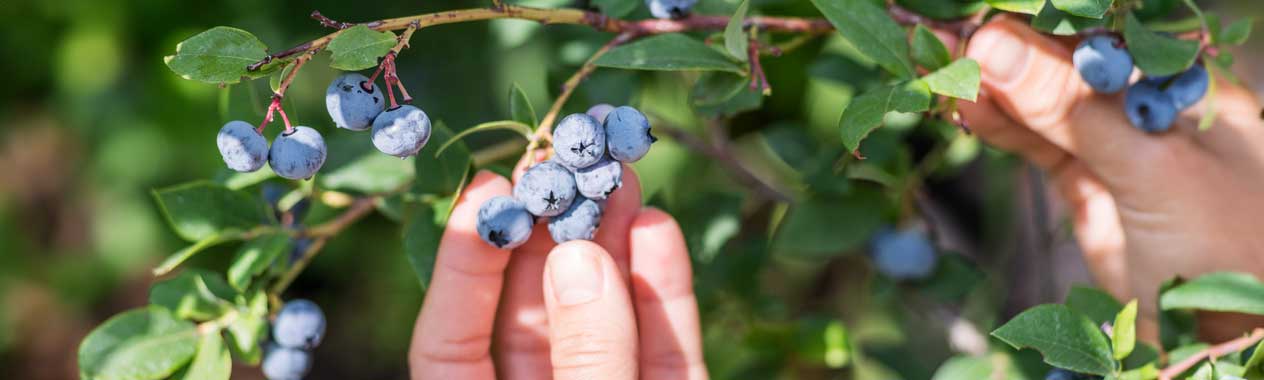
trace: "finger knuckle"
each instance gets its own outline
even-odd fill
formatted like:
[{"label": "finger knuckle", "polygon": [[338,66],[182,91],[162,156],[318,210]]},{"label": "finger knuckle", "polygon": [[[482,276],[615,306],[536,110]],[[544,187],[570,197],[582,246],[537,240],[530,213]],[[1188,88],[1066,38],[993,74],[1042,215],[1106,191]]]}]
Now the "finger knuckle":
[{"label": "finger knuckle", "polygon": [[552,358],[554,369],[563,370],[576,370],[580,371],[598,368],[613,362],[618,354],[616,343],[613,338],[611,327],[593,325],[587,326],[563,333],[555,338],[552,343]]}]

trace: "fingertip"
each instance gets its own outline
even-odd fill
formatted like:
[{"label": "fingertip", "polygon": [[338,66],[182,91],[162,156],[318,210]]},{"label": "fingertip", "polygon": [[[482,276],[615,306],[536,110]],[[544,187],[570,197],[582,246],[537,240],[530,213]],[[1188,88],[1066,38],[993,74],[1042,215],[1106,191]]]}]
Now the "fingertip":
[{"label": "fingertip", "polygon": [[632,227],[636,236],[665,236],[673,238],[679,236],[683,238],[678,224],[674,218],[669,214],[655,207],[646,207],[640,211],[633,223]]},{"label": "fingertip", "polygon": [[667,213],[656,208],[644,208],[632,223],[631,242],[631,250],[634,293],[638,299],[668,297],[692,294],[692,282],[691,259],[681,230],[675,219]]},{"label": "fingertip", "polygon": [[488,170],[479,170],[466,186],[462,200],[473,200],[477,199],[486,200],[498,195],[506,195],[511,193],[512,185],[506,178]]}]

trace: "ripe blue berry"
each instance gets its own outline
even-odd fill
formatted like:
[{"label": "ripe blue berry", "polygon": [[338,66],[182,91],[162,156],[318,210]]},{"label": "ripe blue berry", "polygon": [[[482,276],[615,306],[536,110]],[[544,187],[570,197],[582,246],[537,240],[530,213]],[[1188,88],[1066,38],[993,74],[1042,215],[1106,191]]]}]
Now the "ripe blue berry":
[{"label": "ripe blue berry", "polygon": [[273,340],[283,347],[302,349],[310,349],[319,345],[325,332],[326,322],[324,314],[316,304],[308,300],[302,299],[298,299],[286,302],[273,323]]},{"label": "ripe blue berry", "polygon": [[371,136],[372,142],[378,150],[390,155],[403,158],[415,155],[424,147],[431,135],[431,123],[427,115],[419,108],[409,105],[405,105],[382,112],[374,121]]},{"label": "ripe blue berry", "polygon": [[553,130],[553,143],[555,158],[558,162],[570,168],[582,168],[593,164],[600,160],[605,154],[607,141],[605,131],[595,118],[586,114],[573,114],[567,116],[560,121]]},{"label": "ripe blue berry", "polygon": [[593,106],[586,111],[586,114],[593,117],[599,123],[604,123],[607,116],[614,108],[612,105],[603,103]]},{"label": "ripe blue berry", "polygon": [[651,134],[651,128],[647,119],[644,114],[634,108],[627,106],[616,107],[608,116],[604,124],[606,135],[607,149],[611,157],[621,162],[630,163],[638,161],[649,151],[650,146],[658,139]]},{"label": "ripe blue berry", "polygon": [[576,197],[577,191],[573,175],[570,171],[561,165],[552,161],[547,161],[529,168],[521,177],[514,187],[513,192],[514,197],[523,203],[527,211],[533,215],[546,217],[559,215],[569,208]]},{"label": "ripe blue berry", "polygon": [[652,15],[657,18],[664,19],[679,19],[688,16],[692,8],[697,2],[697,0],[646,0],[646,3],[649,8]]},{"label": "ripe blue berry", "polygon": [[573,240],[592,240],[600,223],[603,207],[597,201],[581,197],[579,197],[566,212],[553,217],[548,224],[548,229],[552,238],[559,244]]},{"label": "ripe blue berry", "polygon": [[477,220],[477,231],[484,241],[500,249],[512,249],[520,246],[527,241],[530,236],[534,223],[533,217],[527,212],[523,203],[509,196],[498,196],[488,200],[480,207]]},{"label": "ripe blue berry", "polygon": [[1085,39],[1078,45],[1073,54],[1073,62],[1082,79],[1098,92],[1110,94],[1119,92],[1127,86],[1133,69],[1133,60],[1130,54],[1122,45],[1118,37],[1110,35],[1095,35]]},{"label": "ripe blue berry", "polygon": [[621,177],[622,173],[622,163],[604,156],[600,161],[587,167],[576,170],[574,174],[576,185],[579,192],[583,197],[596,200],[604,200],[622,185]]},{"label": "ripe blue berry", "polygon": [[887,230],[878,233],[873,239],[871,248],[876,268],[882,274],[897,279],[921,279],[930,275],[935,267],[937,258],[933,246],[921,232],[914,230],[897,231]]},{"label": "ripe blue berry", "polygon": [[365,90],[362,84],[368,83],[369,78],[357,73],[344,73],[336,78],[327,88],[325,100],[328,112],[337,127],[358,131],[367,129],[372,123],[375,117],[384,110],[385,106],[380,90],[376,84],[371,85],[371,90]]},{"label": "ripe blue berry", "polygon": [[292,179],[304,179],[312,177],[322,166],[326,158],[326,145],[321,135],[314,129],[304,126],[298,126],[289,131],[282,131],[274,140],[269,153],[269,163],[274,172],[283,178]]},{"label": "ripe blue berry", "polygon": [[238,172],[252,172],[261,168],[268,159],[268,142],[252,125],[243,121],[230,121],[221,128],[217,135],[217,145],[224,161],[228,168]]},{"label": "ripe blue berry", "polygon": [[1208,89],[1209,85],[1209,76],[1206,69],[1203,65],[1199,64],[1193,66],[1186,71],[1178,75],[1173,79],[1164,77],[1161,81],[1172,80],[1167,85],[1164,91],[1170,94],[1178,109],[1184,109],[1194,105],[1204,96]]},{"label": "ripe blue berry", "polygon": [[1155,133],[1168,130],[1174,122],[1179,111],[1175,101],[1169,92],[1163,91],[1159,88],[1162,84],[1161,80],[1154,78],[1145,78],[1132,85],[1128,90],[1125,97],[1125,111],[1130,121],[1133,126],[1146,132]]},{"label": "ripe blue berry", "polygon": [[312,361],[310,353],[301,349],[283,347],[271,342],[265,349],[261,367],[266,378],[270,380],[298,380],[304,377],[311,368]]}]

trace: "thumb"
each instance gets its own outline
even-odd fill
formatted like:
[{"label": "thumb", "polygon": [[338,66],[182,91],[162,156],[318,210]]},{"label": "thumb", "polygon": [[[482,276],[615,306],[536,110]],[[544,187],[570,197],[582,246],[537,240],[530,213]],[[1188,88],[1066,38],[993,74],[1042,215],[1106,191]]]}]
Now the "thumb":
[{"label": "thumb", "polygon": [[1008,17],[998,17],[977,31],[967,45],[967,56],[978,61],[981,67],[982,89],[1003,112],[1020,126],[1031,130],[1083,162],[1105,181],[1126,175],[1143,162],[1138,156],[1161,154],[1165,145],[1177,134],[1149,135],[1131,127],[1125,114],[1122,94],[1097,94],[1081,79],[1071,60],[1071,51],[1061,43],[1032,29],[1023,23]]},{"label": "thumb", "polygon": [[638,375],[638,339],[636,322],[629,294],[621,273],[607,252],[595,243],[577,240],[558,245],[547,258],[543,284],[548,317],[552,365],[555,378],[560,380],[579,379],[636,379]]}]

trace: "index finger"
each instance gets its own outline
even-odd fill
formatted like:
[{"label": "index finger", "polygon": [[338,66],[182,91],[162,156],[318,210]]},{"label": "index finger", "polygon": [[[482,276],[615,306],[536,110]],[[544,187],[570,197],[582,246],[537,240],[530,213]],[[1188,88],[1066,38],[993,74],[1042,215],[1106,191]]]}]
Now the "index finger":
[{"label": "index finger", "polygon": [[496,248],[482,241],[476,229],[478,211],[484,201],[493,197],[512,193],[509,182],[504,178],[483,170],[477,174],[462,194],[454,207],[438,248],[432,279],[420,313],[416,322],[409,356],[412,378],[417,379],[494,379],[494,370],[489,352],[494,319],[503,281],[503,273],[510,257],[510,251]]}]

